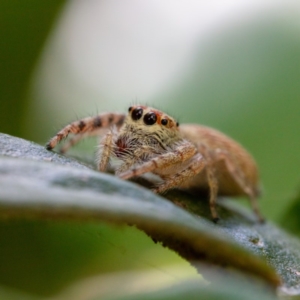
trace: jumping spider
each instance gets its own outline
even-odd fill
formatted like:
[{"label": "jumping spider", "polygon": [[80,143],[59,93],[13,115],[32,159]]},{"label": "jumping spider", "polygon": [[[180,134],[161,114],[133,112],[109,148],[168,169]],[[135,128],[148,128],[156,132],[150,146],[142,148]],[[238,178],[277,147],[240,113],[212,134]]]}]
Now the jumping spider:
[{"label": "jumping spider", "polygon": [[156,193],[162,193],[172,188],[179,187],[183,189],[196,190],[209,189],[210,193],[209,203],[213,220],[217,221],[216,201],[217,195],[248,196],[253,209],[259,220],[263,220],[257,205],[257,198],[259,193],[257,168],[254,160],[242,146],[217,130],[194,124],[179,125],[174,119],[161,111],[147,106],[137,105],[129,107],[128,115],[116,113],[103,113],[93,117],[89,117],[69,124],[55,135],[46,146],[49,150],[53,149],[59,142],[70,134],[75,134],[64,146],[60,151],[65,152],[85,136],[105,134],[101,140],[102,150],[99,154],[98,170],[102,172],[106,171],[111,156],[121,159],[122,163],[116,170],[116,175],[124,180],[150,172],[159,176],[164,181],[152,190]]}]

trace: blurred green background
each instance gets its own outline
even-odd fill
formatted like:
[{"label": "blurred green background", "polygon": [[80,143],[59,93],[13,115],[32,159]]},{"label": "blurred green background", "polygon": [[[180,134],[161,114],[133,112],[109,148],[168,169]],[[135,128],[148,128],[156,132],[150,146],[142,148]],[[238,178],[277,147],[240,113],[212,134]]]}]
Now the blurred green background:
[{"label": "blurred green background", "polygon": [[[291,204],[299,184],[300,148],[299,130],[300,123],[300,5],[295,1],[253,1],[220,3],[207,1],[164,1],[131,1],[118,2],[114,1],[2,0],[0,4],[0,131],[44,144],[62,126],[77,118],[95,114],[99,111],[125,111],[131,103],[144,103],[153,105],[178,118],[181,123],[196,122],[214,127],[226,133],[244,145],[253,155],[259,165],[264,193],[260,202],[263,214],[272,221],[278,222]],[[99,224],[76,224],[14,223],[1,222],[0,227],[0,255],[1,259],[0,284],[39,294],[52,294],[75,279],[85,275],[134,268],[133,256],[147,257],[144,268],[173,263],[179,263],[188,268],[176,255],[154,243],[134,228],[121,229]],[[120,260],[115,265],[116,249],[110,242],[121,243],[127,236],[126,251],[133,254],[123,256],[123,250],[117,250]],[[98,238],[98,234],[110,237],[106,242]],[[24,275],[29,268],[32,276],[25,279]]]}]

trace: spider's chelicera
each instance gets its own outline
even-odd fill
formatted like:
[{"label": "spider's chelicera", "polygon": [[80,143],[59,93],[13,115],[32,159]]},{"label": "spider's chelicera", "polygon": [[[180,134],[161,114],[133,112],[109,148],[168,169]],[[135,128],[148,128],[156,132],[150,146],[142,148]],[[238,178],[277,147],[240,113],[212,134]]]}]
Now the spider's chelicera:
[{"label": "spider's chelicera", "polygon": [[206,189],[210,190],[210,206],[213,219],[217,221],[218,217],[216,209],[216,203],[217,195],[226,195],[237,196],[244,195],[248,197],[259,220],[263,220],[258,209],[256,200],[259,194],[258,174],[256,165],[250,154],[239,144],[217,130],[196,124],[188,124],[180,125],[170,116],[156,109],[141,105],[130,106],[127,115],[120,113],[103,113],[93,117],[89,117],[69,124],[55,135],[47,145],[47,149],[51,150],[63,139],[73,133],[73,137],[62,147],[61,151],[65,152],[85,136],[102,135],[98,157],[98,169],[102,172],[106,171],[111,157],[115,157],[121,160],[122,164],[116,169],[116,175],[123,179],[127,179],[150,172],[159,176],[163,181],[152,190],[157,193],[162,193],[170,189],[177,187],[194,191]]}]

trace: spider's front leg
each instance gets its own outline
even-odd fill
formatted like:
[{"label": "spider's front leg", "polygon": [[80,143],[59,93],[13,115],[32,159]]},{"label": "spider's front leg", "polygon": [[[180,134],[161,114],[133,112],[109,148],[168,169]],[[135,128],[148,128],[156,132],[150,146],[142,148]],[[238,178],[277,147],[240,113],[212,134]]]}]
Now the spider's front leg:
[{"label": "spider's front leg", "polygon": [[51,150],[64,139],[68,137],[72,133],[74,137],[69,144],[68,142],[62,149],[64,152],[81,140],[83,138],[89,136],[94,136],[99,134],[99,132],[103,132],[103,130],[107,130],[114,125],[119,128],[123,125],[125,118],[125,114],[115,113],[103,113],[93,117],[88,117],[71,123],[63,128],[53,137],[50,140],[45,147],[49,150]]},{"label": "spider's front leg", "polygon": [[123,179],[128,179],[132,177],[139,176],[145,173],[150,172],[161,170],[170,166],[174,166],[179,163],[183,163],[184,162],[193,156],[194,156],[197,151],[194,145],[186,141],[182,141],[173,151],[167,152],[160,154],[141,164],[136,166],[136,167],[119,174],[119,177]]},{"label": "spider's front leg", "polygon": [[196,153],[191,159],[189,163],[186,168],[182,169],[179,168],[179,171],[175,174],[170,175],[161,177],[164,179],[164,182],[154,189],[152,190],[156,193],[162,193],[170,189],[178,186],[185,181],[201,172],[206,166],[206,162],[204,158],[200,153]]}]

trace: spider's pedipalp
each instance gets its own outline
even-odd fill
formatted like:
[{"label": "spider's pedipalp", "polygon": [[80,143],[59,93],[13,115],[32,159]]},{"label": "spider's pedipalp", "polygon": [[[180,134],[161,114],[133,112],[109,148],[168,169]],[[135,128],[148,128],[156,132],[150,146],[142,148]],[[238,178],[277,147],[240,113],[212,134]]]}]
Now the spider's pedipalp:
[{"label": "spider's pedipalp", "polygon": [[99,171],[103,172],[106,171],[109,160],[111,155],[113,140],[113,135],[112,131],[110,131],[105,135],[103,143],[103,148],[101,158],[98,164],[98,167]]}]

